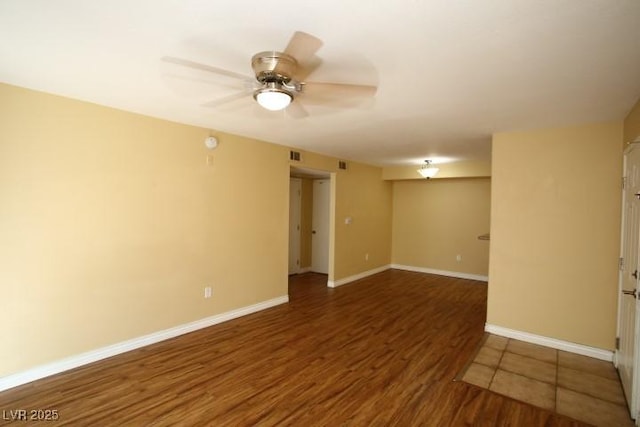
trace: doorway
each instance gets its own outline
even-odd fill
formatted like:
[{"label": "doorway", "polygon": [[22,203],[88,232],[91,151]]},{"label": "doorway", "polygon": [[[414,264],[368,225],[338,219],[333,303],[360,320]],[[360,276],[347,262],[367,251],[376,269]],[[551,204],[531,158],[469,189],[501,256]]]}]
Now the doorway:
[{"label": "doorway", "polygon": [[[289,274],[305,273],[311,271],[328,275],[332,270],[331,243],[332,239],[331,226],[332,219],[333,177],[329,172],[291,166],[290,174],[289,251]],[[300,184],[299,193],[297,193],[297,185],[298,180]],[[298,207],[297,194],[300,195]]]}]

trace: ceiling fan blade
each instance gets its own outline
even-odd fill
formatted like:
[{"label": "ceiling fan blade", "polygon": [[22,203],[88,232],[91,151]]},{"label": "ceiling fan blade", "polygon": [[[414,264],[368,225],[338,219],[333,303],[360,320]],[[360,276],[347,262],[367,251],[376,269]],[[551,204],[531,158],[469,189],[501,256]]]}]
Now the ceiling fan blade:
[{"label": "ceiling fan blade", "polygon": [[302,92],[305,98],[305,102],[317,100],[317,101],[328,100],[339,98],[360,98],[373,97],[377,90],[377,86],[348,84],[331,83],[309,82],[304,85]]},{"label": "ceiling fan blade", "polygon": [[203,78],[191,77],[178,74],[166,73],[168,74],[163,74],[163,77],[180,82],[192,83],[198,86],[201,93],[203,85],[214,87],[222,87],[235,90],[240,86],[236,82],[230,83],[222,83],[215,81],[210,78]]},{"label": "ceiling fan blade", "polygon": [[323,44],[321,40],[307,33],[296,31],[293,35],[283,53],[293,56],[299,63],[304,63],[312,57]]},{"label": "ceiling fan blade", "polygon": [[187,67],[206,71],[242,80],[247,80],[251,81],[253,78],[245,75],[228,70],[211,66],[205,64],[199,63],[192,61],[174,57],[166,56],[161,58],[162,61],[179,65]]},{"label": "ceiling fan blade", "polygon": [[298,82],[302,82],[306,80],[306,78],[310,75],[322,64],[322,60],[318,57],[314,55],[310,58],[304,62],[299,62],[297,71],[294,76],[294,77]]},{"label": "ceiling fan blade", "polygon": [[285,110],[288,115],[293,118],[298,119],[304,118],[309,116],[309,114],[299,101],[294,100]]},{"label": "ceiling fan blade", "polygon": [[220,98],[202,104],[203,107],[214,108],[224,104],[232,102],[250,96],[254,89],[246,89],[236,93]]}]

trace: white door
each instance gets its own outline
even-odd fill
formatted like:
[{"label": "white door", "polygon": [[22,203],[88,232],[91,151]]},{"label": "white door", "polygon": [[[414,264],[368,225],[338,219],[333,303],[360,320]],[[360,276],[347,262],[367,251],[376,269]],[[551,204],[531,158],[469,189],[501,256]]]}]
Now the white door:
[{"label": "white door", "polygon": [[625,153],[625,184],[623,194],[622,243],[621,258],[618,331],[619,343],[619,348],[616,352],[616,362],[632,417],[636,418],[637,413],[638,385],[636,361],[639,356],[637,334],[639,330],[638,325],[638,301],[637,296],[638,289],[640,232],[640,144],[632,144]]},{"label": "white door", "polygon": [[288,274],[297,274],[300,270],[300,233],[301,211],[301,180],[298,178],[291,178],[290,181],[289,208],[289,261]]},{"label": "white door", "polygon": [[313,181],[313,198],[312,221],[312,271],[325,274],[328,274],[329,242],[330,193],[330,180],[326,179]]}]

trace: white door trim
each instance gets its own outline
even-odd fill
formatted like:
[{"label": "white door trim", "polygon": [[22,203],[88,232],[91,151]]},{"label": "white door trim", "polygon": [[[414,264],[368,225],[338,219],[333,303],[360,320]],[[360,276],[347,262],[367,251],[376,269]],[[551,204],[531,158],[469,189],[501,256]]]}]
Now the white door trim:
[{"label": "white door trim", "polygon": [[[634,335],[632,346],[633,352],[631,364],[632,364],[631,383],[631,396],[626,396],[631,417],[637,421],[640,420],[638,413],[640,406],[639,385],[640,387],[640,340],[637,338],[640,331],[640,307],[638,299],[635,300]],[[628,268],[623,268],[619,270],[618,285],[618,303],[617,326],[616,336],[621,340],[623,337],[623,298],[629,298],[629,296],[623,294],[625,274]],[[620,250],[620,257],[622,260],[625,255],[626,232],[625,223],[627,219],[626,214],[627,191],[623,188],[622,193],[621,245]],[[632,151],[640,149],[640,138],[626,147],[624,151],[624,162],[623,179],[628,180],[628,167],[627,160],[628,156]],[[621,350],[622,345],[619,345],[615,352],[614,359],[615,366],[620,372]],[[624,259],[624,266],[638,266],[638,260]],[[638,292],[638,282],[636,279],[636,292]],[[639,244],[637,238],[635,244]],[[620,375],[622,380],[623,375]]]},{"label": "white door trim", "polygon": [[300,273],[301,243],[301,192],[302,182],[300,178],[290,178],[289,189],[289,249],[288,274],[296,274]]}]

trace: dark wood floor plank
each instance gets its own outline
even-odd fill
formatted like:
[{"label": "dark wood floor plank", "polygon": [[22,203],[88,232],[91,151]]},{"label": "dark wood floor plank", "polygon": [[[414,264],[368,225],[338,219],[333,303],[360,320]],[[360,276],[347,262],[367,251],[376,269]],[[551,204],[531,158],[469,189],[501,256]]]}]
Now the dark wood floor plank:
[{"label": "dark wood floor plank", "polygon": [[293,277],[290,283],[290,303],[204,329],[0,393],[0,410],[49,408],[59,410],[60,420],[54,425],[250,426],[322,426],[440,426],[447,425],[578,426],[582,424],[562,416],[453,380],[471,357],[482,339],[485,319],[487,286],[480,282],[416,273],[390,270],[335,289],[326,288],[326,276],[311,273]]}]

